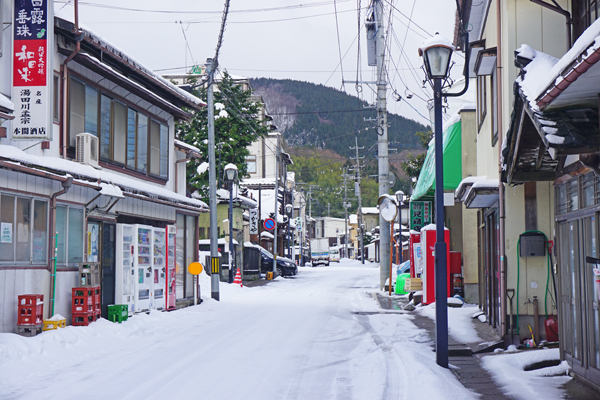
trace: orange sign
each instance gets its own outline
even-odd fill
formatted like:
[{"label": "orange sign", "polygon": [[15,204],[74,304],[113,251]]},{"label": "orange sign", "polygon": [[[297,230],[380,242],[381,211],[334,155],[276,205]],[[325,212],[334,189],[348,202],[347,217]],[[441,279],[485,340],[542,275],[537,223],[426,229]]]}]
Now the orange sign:
[{"label": "orange sign", "polygon": [[188,270],[190,274],[195,275],[199,275],[201,272],[202,274],[203,268],[204,268],[202,264],[198,262],[193,262],[188,266]]}]

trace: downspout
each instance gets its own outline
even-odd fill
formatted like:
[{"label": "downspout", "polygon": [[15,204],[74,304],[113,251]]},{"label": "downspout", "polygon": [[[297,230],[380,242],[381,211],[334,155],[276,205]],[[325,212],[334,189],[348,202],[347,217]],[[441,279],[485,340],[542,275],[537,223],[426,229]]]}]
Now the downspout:
[{"label": "downspout", "polygon": [[73,181],[73,177],[69,175],[67,179],[61,183],[63,189],[51,195],[50,206],[51,207],[50,214],[50,230],[48,252],[48,269],[51,273],[50,280],[49,292],[51,296],[51,305],[48,309],[48,318],[52,318],[52,310],[54,310],[55,300],[56,271],[55,266],[57,264],[52,261],[53,257],[58,255],[53,255],[53,251],[57,245],[52,246],[52,240],[56,231],[56,198],[61,195],[65,194],[71,188]]},{"label": "downspout", "polygon": [[571,14],[567,11],[562,8],[555,0],[551,0],[554,5],[549,4],[542,0],[529,0],[532,2],[550,10],[565,16],[566,20],[567,40],[567,50],[571,48],[572,42],[572,21]]},{"label": "downspout", "polygon": [[81,43],[81,33],[79,28],[78,9],[78,0],[75,0],[74,4],[75,12],[74,18],[75,24],[75,31],[74,31],[76,43],[76,48],[63,62],[60,67],[62,86],[62,109],[63,117],[61,122],[62,124],[62,155],[64,159],[66,159],[68,146],[67,117],[68,119],[67,111],[68,107],[67,100],[67,92],[68,88],[67,83],[67,79],[68,75],[67,70],[67,65],[81,49],[80,41]]},{"label": "downspout", "polygon": [[[500,319],[501,335],[504,339],[507,333],[506,324],[506,295],[506,268],[507,262],[505,254],[505,195],[503,183],[499,179],[499,239],[500,283]],[[502,157],[503,129],[502,98],[502,50],[502,32],[501,25],[502,21],[501,8],[501,1],[496,0],[497,12],[497,62],[496,69],[497,83],[497,91],[498,138],[497,144],[498,148],[499,164],[499,177],[502,173],[502,165],[501,161]]]}]

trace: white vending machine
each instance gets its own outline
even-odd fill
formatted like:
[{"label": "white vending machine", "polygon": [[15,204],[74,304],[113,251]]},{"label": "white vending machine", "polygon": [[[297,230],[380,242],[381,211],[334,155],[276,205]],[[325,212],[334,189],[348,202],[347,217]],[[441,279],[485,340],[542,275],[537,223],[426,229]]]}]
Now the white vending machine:
[{"label": "white vending machine", "polygon": [[134,311],[134,268],[135,238],[133,225],[117,224],[116,239],[116,257],[115,280],[115,304],[128,305],[128,314],[132,315]]},{"label": "white vending machine", "polygon": [[172,310],[176,308],[176,262],[175,258],[176,250],[176,226],[170,224],[167,228],[167,265],[166,288],[166,310]]},{"label": "white vending machine", "polygon": [[135,239],[134,253],[134,312],[143,312],[148,311],[153,308],[153,298],[152,294],[153,286],[153,258],[152,251],[153,227],[144,225],[134,225],[134,241]]},{"label": "white vending machine", "polygon": [[165,306],[166,298],[165,294],[166,290],[167,256],[167,251],[166,230],[163,228],[153,228],[153,237],[152,241],[153,245],[153,290],[151,291],[153,294],[153,300],[152,309],[164,310]]}]

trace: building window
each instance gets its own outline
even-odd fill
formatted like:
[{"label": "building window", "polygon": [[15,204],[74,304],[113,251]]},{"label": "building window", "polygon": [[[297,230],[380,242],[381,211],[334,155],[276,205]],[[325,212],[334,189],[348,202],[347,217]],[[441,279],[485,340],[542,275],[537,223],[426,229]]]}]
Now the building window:
[{"label": "building window", "polygon": [[48,206],[47,201],[3,194],[0,197],[0,261],[9,262],[20,262],[32,264],[45,264],[47,260],[48,222]]},{"label": "building window", "polygon": [[97,89],[80,81],[71,77],[69,89],[69,146],[74,150],[76,135],[83,132],[91,133],[99,137],[100,147],[100,157],[103,161],[107,161],[125,165],[129,168],[147,174],[151,174],[164,179],[168,179],[169,141],[169,130],[167,125],[151,119],[146,115],[135,109],[102,93]]},{"label": "building window", "polygon": [[58,251],[57,256],[57,264],[76,264],[83,261],[84,247],[84,213],[82,208],[78,208],[65,206],[57,206],[56,213],[56,227],[58,234],[58,238],[57,247]]},{"label": "building window", "polygon": [[199,239],[206,239],[206,228],[204,227],[200,227],[199,230]]},{"label": "building window", "polygon": [[497,71],[494,63],[493,71],[491,75],[491,103],[492,111],[491,109],[492,120],[491,137],[492,147],[494,147],[498,140],[498,126],[497,103]]},{"label": "building window", "polygon": [[60,76],[54,73],[53,78],[53,121],[59,124],[60,120]]},{"label": "building window", "polygon": [[246,159],[247,167],[247,171],[249,174],[253,174],[256,173],[256,156],[248,156]]},{"label": "building window", "polygon": [[487,112],[486,86],[486,81],[485,76],[477,76],[477,118],[478,130],[481,130],[481,128]]},{"label": "building window", "polygon": [[600,3],[596,0],[574,0],[572,4],[573,11],[572,16],[573,16],[574,34],[573,42],[597,19],[600,17]]}]

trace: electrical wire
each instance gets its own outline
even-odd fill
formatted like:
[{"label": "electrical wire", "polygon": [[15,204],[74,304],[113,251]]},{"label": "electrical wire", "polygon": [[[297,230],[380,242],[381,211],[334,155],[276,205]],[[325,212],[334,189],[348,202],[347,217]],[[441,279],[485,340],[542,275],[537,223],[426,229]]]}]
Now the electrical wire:
[{"label": "electrical wire", "polygon": [[334,0],[334,6],[335,16],[336,26],[337,38],[338,46],[338,50],[340,61],[340,69],[342,77],[341,82],[341,89],[345,92],[344,76],[342,59],[341,48],[339,29],[338,16],[337,5],[336,0]]}]

